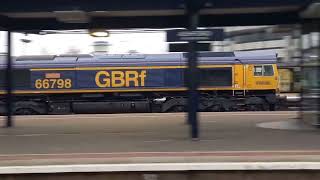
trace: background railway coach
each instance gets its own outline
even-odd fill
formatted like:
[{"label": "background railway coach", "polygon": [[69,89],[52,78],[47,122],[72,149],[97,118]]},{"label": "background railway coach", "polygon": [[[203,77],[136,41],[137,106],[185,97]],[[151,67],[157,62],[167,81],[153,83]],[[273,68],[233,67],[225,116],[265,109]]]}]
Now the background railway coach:
[{"label": "background railway coach", "polygon": [[[186,111],[186,79],[185,75],[186,65],[186,54],[180,53],[170,54],[152,54],[146,55],[142,54],[126,55],[100,55],[94,56],[88,55],[32,56],[15,57],[13,74],[14,78],[14,114],[57,114],[80,113],[104,113],[127,112],[153,112]],[[276,94],[278,86],[278,75],[276,63],[276,53],[269,51],[257,51],[253,52],[205,52],[199,53],[199,68],[200,72],[199,83],[200,98],[199,111],[227,111],[244,109],[255,110],[274,110],[276,102]],[[5,99],[5,60],[2,58],[0,66],[0,82],[1,114],[5,113],[4,103]]]}]

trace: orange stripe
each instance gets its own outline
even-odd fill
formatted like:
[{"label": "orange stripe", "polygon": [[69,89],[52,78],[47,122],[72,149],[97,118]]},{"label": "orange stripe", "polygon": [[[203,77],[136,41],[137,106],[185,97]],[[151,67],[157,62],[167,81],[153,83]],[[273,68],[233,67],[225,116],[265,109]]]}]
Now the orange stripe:
[{"label": "orange stripe", "polygon": [[[146,88],[126,89],[91,89],[69,90],[64,89],[64,90],[18,90],[13,91],[14,94],[53,94],[58,93],[56,94],[67,93],[90,93],[109,92],[143,92],[162,91],[185,91],[188,89],[183,87],[181,88]],[[206,91],[215,90],[240,90],[242,89],[237,89],[225,87],[223,88],[199,88],[198,90]],[[0,91],[0,94],[6,94],[6,92],[4,91]]]},{"label": "orange stripe", "polygon": [[[135,67],[86,67],[68,68],[46,68],[32,69],[29,70],[33,71],[53,71],[78,70],[112,70],[117,69],[121,70],[130,69],[174,69],[187,68],[187,66],[139,66]],[[232,65],[199,65],[198,68],[207,68],[224,67],[232,67]]]}]

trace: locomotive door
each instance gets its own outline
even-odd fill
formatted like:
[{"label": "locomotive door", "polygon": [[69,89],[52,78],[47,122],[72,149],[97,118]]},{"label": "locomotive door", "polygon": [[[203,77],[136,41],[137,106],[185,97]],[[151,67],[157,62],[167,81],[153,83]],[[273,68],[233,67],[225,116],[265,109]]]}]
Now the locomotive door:
[{"label": "locomotive door", "polygon": [[275,65],[267,65],[257,64],[253,65],[249,64],[251,65],[245,65],[246,67],[246,73],[245,82],[246,89],[250,90],[254,89],[263,90],[273,89],[277,88],[277,73]]}]

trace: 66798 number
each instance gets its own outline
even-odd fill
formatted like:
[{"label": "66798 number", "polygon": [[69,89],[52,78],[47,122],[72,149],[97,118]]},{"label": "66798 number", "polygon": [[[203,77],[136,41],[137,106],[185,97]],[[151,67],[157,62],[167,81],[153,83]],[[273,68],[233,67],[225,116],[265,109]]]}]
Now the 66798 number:
[{"label": "66798 number", "polygon": [[34,85],[36,89],[54,89],[56,88],[61,89],[66,88],[70,88],[72,87],[72,83],[71,79],[37,79]]}]

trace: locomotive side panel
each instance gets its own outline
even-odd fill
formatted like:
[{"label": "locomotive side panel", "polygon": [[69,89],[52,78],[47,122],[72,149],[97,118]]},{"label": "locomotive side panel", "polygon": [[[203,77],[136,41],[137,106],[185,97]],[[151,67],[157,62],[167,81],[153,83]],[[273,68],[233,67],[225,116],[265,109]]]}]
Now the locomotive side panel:
[{"label": "locomotive side panel", "polygon": [[231,66],[229,67],[223,67],[205,68],[201,68],[200,71],[200,86],[209,88],[212,87],[232,87],[233,85],[233,67]]},{"label": "locomotive side panel", "polygon": [[234,75],[233,73],[234,79],[234,85],[233,83],[234,90],[244,90],[245,75],[244,74],[244,65],[240,64],[236,64],[235,66],[234,64]]},{"label": "locomotive side panel", "polygon": [[250,64],[246,65],[246,89],[251,90],[272,90],[276,91],[278,87],[278,74],[277,69],[275,64]]},{"label": "locomotive side panel", "polygon": [[[15,68],[14,68],[12,73],[13,77],[12,76],[13,84],[13,88],[16,90],[22,90],[29,89],[30,87],[30,73],[29,69]],[[4,93],[6,82],[6,70],[4,69],[0,69],[0,90]]]},{"label": "locomotive side panel", "polygon": [[31,90],[42,91],[53,91],[58,90],[56,91],[67,90],[75,89],[77,88],[76,75],[74,70],[59,70],[61,71],[55,70],[54,71],[48,70],[39,70],[33,69],[31,70],[31,74],[30,83],[31,81],[30,88]]},{"label": "locomotive side panel", "polygon": [[103,90],[116,92],[118,90],[122,91],[129,90],[148,90],[152,91],[156,89],[162,89],[166,90],[168,88],[182,88],[183,84],[182,73],[183,69],[175,68],[169,68],[169,69],[153,67],[136,67],[133,69],[122,67],[109,69],[107,66],[103,68],[93,68],[92,70],[88,69],[83,70],[79,69],[77,72],[77,81],[79,90],[84,89],[95,89],[103,91]]}]

